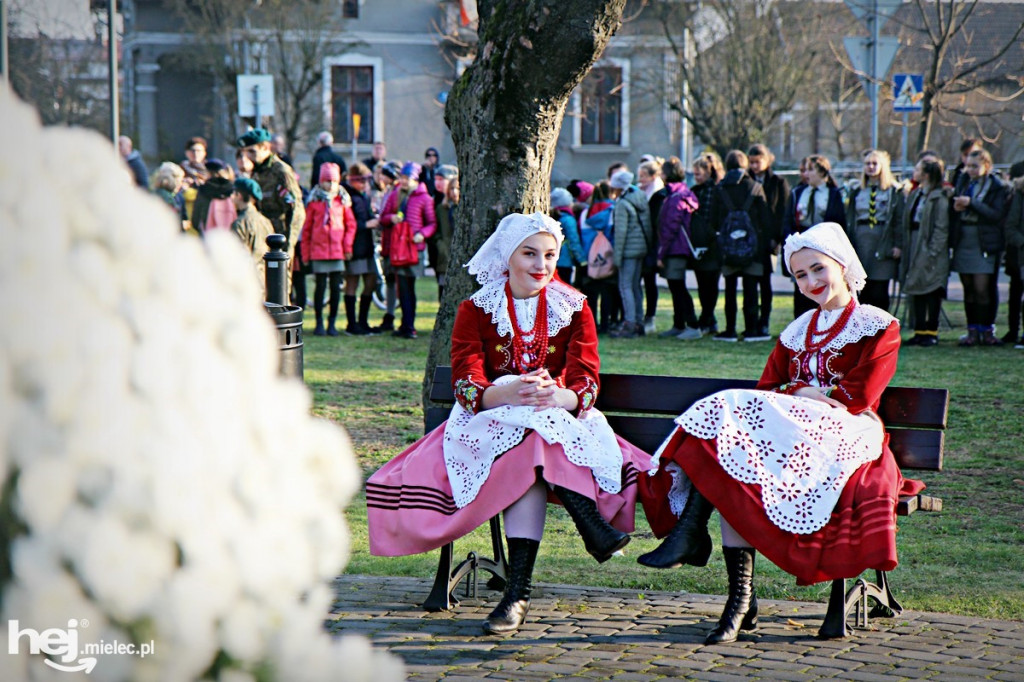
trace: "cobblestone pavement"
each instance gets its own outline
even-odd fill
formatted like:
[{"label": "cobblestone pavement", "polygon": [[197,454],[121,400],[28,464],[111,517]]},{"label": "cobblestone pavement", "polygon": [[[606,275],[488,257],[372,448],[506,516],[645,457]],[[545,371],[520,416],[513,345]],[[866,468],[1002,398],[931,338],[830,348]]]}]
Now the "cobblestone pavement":
[{"label": "cobblestone pavement", "polygon": [[337,600],[327,622],[332,632],[360,633],[404,660],[410,680],[664,680],[699,679],[856,680],[931,679],[944,681],[973,679],[1024,680],[1024,622],[987,620],[942,614],[906,611],[896,618],[872,620],[870,630],[858,630],[846,640],[820,641],[815,636],[825,609],[825,604],[760,600],[759,628],[731,645],[704,646],[702,641],[721,613],[725,597],[663,592],[645,592],[542,584],[536,589],[527,622],[517,635],[507,638],[482,635],[480,624],[497,602],[499,594],[482,587],[477,598],[465,598],[452,612],[428,613],[419,606],[432,585],[428,579],[347,575],[336,579]]}]

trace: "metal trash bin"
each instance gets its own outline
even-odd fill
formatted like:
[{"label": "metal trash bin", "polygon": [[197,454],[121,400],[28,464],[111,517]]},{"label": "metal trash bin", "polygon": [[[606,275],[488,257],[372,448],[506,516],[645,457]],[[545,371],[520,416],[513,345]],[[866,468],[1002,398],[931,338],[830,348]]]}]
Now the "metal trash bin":
[{"label": "metal trash bin", "polygon": [[302,338],[303,310],[300,306],[282,305],[268,302],[264,302],[265,308],[273,320],[277,329],[280,352],[280,361],[279,370],[282,375],[292,377],[303,380],[303,342]]}]

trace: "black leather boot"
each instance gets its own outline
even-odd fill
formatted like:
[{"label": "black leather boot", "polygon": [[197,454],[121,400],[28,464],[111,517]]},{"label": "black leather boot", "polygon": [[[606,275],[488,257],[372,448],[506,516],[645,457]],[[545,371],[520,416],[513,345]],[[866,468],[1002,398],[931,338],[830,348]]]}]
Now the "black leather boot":
[{"label": "black leather boot", "polygon": [[586,496],[560,486],[553,487],[555,493],[573,520],[584,542],[586,550],[600,563],[607,561],[614,553],[627,545],[631,536],[614,528],[601,516],[595,501]]},{"label": "black leather boot", "polygon": [[315,325],[314,336],[324,336],[326,332],[324,327],[323,320],[322,304],[320,304],[315,307]]},{"label": "black leather boot", "polygon": [[751,547],[722,547],[728,575],[729,593],[725,608],[717,626],[706,638],[705,644],[727,643],[735,641],[740,630],[755,630],[757,624],[758,606],[752,583],[753,573],[756,551]]},{"label": "black leather boot", "polygon": [[501,635],[515,633],[524,621],[530,606],[530,597],[532,586],[532,574],[539,546],[539,541],[525,538],[507,538],[509,571],[503,598],[483,623],[483,630],[489,634]]},{"label": "black leather boot", "polygon": [[707,565],[712,549],[711,539],[707,529],[709,517],[714,508],[712,504],[697,491],[696,487],[692,487],[679,520],[672,530],[654,551],[639,556],[637,562],[648,567],[667,569],[687,564],[697,566]]},{"label": "black leather boot", "polygon": [[328,321],[326,327],[326,334],[329,336],[339,336],[340,332],[336,328],[336,322],[339,306],[339,293],[333,286],[330,293],[329,306],[329,310]]},{"label": "black leather boot", "polygon": [[372,304],[372,296],[369,294],[364,294],[360,296],[359,303],[359,310],[357,324],[362,331],[363,334],[370,334],[371,330],[368,324],[368,316],[370,308]]}]

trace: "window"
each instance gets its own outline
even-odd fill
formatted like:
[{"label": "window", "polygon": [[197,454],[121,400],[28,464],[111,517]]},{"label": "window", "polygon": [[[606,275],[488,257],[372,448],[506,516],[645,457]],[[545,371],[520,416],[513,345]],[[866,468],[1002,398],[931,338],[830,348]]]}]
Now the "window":
[{"label": "window", "polygon": [[342,17],[348,19],[359,19],[359,0],[342,0],[341,4],[342,6]]},{"label": "window", "polygon": [[360,114],[360,123],[358,133],[358,142],[369,144],[375,139],[374,120],[374,70],[372,66],[354,65],[336,65],[331,67],[331,107],[334,135],[337,140],[351,142],[355,137],[353,126],[353,114]]},{"label": "window", "polygon": [[581,144],[622,145],[623,76],[622,69],[616,66],[594,67],[581,85],[581,117],[580,140]]}]

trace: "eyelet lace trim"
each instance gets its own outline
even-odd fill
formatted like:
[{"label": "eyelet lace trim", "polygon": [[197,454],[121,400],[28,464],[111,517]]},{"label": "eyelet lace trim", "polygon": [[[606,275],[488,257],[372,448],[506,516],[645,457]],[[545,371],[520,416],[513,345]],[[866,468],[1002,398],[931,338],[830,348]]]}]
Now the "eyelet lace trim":
[{"label": "eyelet lace trim", "polygon": [[[548,315],[548,332],[549,338],[556,336],[562,329],[570,325],[573,315],[582,310],[587,298],[584,294],[557,281],[551,281],[544,290],[547,297]],[[508,310],[505,289],[506,277],[486,285],[471,296],[470,300],[486,313],[490,314],[492,323],[496,325],[498,334],[503,337],[511,337],[513,332],[512,322]],[[532,329],[535,322],[537,299],[523,299],[523,305],[516,300],[517,319],[523,329]]]},{"label": "eyelet lace trim", "polygon": [[[824,346],[822,350],[830,349],[837,350],[848,344],[857,342],[863,338],[872,336],[888,328],[897,319],[879,308],[864,304],[857,304],[851,317],[844,328],[831,342]],[[780,342],[787,348],[796,352],[805,351],[807,328],[813,315],[813,310],[804,313],[787,327],[780,336]],[[825,330],[838,319],[842,312],[842,308],[834,311],[822,311],[818,324],[818,331]]]},{"label": "eyelet lace trim", "polygon": [[[445,463],[455,503],[461,509],[474,500],[488,477],[494,459],[521,443],[528,430],[536,431],[547,444],[560,446],[570,462],[592,470],[596,482],[603,491],[614,494],[621,490],[622,453],[614,433],[601,412],[590,408],[577,418],[564,409],[554,408],[538,411],[531,407],[506,405],[483,411],[475,415],[456,402],[445,427],[443,448]],[[502,376],[494,382],[498,385],[517,380],[515,376]]]},{"label": "eyelet lace trim", "polygon": [[[762,503],[768,517],[779,529],[798,534],[814,533],[827,523],[845,485],[854,472],[865,463],[876,460],[881,454],[884,434],[881,423],[872,413],[853,414],[813,399],[754,390],[726,390],[700,400],[674,421],[687,432],[704,440],[716,440],[718,460],[725,471],[735,480],[760,486]],[[670,493],[669,500],[673,511],[685,498],[680,492]]]}]

